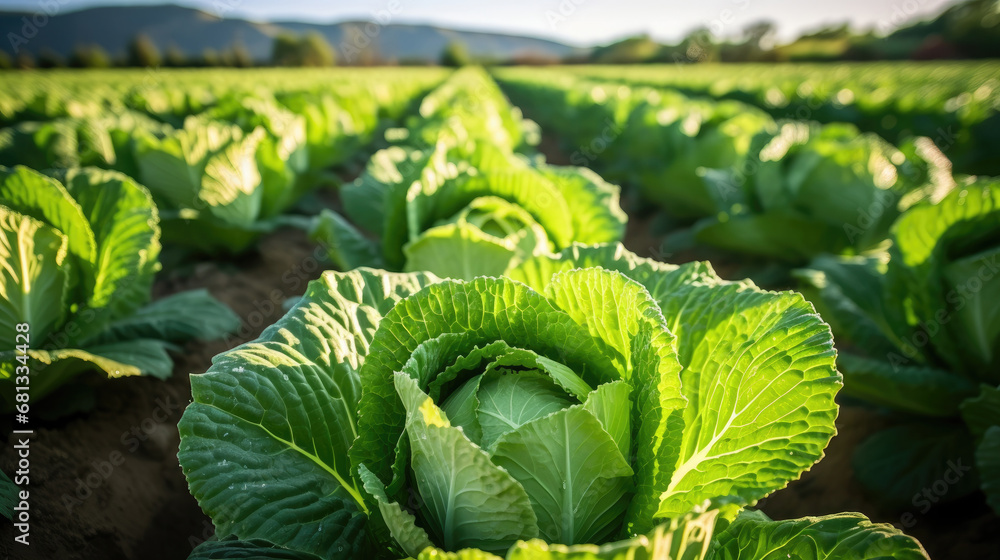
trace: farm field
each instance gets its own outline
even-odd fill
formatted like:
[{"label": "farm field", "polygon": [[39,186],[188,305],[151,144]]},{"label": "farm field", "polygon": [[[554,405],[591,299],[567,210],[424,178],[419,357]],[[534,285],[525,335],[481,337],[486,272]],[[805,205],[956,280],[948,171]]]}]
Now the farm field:
[{"label": "farm field", "polygon": [[896,145],[913,136],[927,136],[948,153],[958,172],[996,175],[999,171],[994,155],[998,147],[997,111],[1000,65],[992,61],[911,62],[840,63],[834,68],[824,64],[765,64],[717,65],[711,68],[648,65],[619,67],[581,66],[566,68],[578,77],[674,90],[692,97],[720,100],[731,99],[759,107],[778,119],[812,120],[824,123],[840,122],[853,124],[865,132],[874,132]]},{"label": "farm field", "polygon": [[[678,65],[419,68],[74,70],[0,73],[0,471],[1,557],[28,559],[243,558],[699,559],[703,560],[1000,558],[1000,237],[1000,62],[782,65]],[[18,547],[19,492],[30,490],[31,548]],[[31,476],[19,475],[19,430],[31,429]]]}]

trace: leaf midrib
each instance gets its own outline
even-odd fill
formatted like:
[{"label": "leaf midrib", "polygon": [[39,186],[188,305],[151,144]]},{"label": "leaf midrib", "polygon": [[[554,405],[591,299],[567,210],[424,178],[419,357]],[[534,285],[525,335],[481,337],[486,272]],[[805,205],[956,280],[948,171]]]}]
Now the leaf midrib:
[{"label": "leaf midrib", "polygon": [[568,415],[564,414],[563,419],[564,427],[563,431],[564,437],[564,465],[566,476],[566,489],[563,494],[563,541],[569,543],[575,543],[575,525],[573,501],[573,493],[574,485],[570,459],[571,451],[569,433],[570,427],[568,423]]},{"label": "leaf midrib", "polygon": [[223,413],[239,420],[253,426],[257,426],[273,439],[285,445],[290,449],[299,453],[313,462],[318,466],[330,474],[351,496],[366,515],[370,514],[369,510],[355,485],[347,483],[336,470],[332,468],[317,456],[305,450],[294,443],[286,440],[273,433],[261,424],[244,419],[229,412],[217,406],[205,403],[197,403],[203,406],[215,409]]}]

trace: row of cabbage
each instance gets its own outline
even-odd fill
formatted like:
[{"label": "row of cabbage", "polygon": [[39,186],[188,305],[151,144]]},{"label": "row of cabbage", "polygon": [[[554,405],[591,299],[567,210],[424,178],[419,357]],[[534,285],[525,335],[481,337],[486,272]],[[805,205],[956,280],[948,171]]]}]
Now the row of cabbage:
[{"label": "row of cabbage", "polygon": [[625,218],[618,206],[618,189],[586,169],[546,165],[533,150],[539,131],[510,106],[484,71],[464,68],[423,99],[419,115],[386,135],[395,144],[372,157],[366,173],[341,193],[344,215],[325,212],[312,227],[336,263],[346,272],[326,272],[262,338],[216,357],[207,374],[192,376],[192,401],[180,423],[180,460],[194,497],[212,518],[218,539],[198,546],[191,558],[252,558],[587,559],[927,558],[919,544],[888,525],[875,525],[857,513],[776,522],[750,507],[815,464],[835,432],[836,395],[841,385],[829,328],[798,293],[762,291],[751,283],[721,281],[706,262],[675,266],[638,257],[620,246]]},{"label": "row of cabbage", "polygon": [[517,70],[500,74],[512,97],[592,155],[595,167],[636,182],[644,194],[675,215],[703,218],[694,225],[695,236],[704,243],[809,267],[796,272],[839,341],[851,350],[838,355],[838,369],[845,375],[845,393],[888,411],[888,428],[865,441],[857,450],[854,465],[857,478],[889,507],[900,509],[924,506],[913,499],[961,466],[964,477],[933,503],[957,500],[982,490],[993,509],[1000,512],[1000,264],[1000,181],[984,177],[952,177],[948,160],[926,138],[916,141],[904,151],[848,126],[779,122],[736,101],[712,102],[688,99],[671,92],[589,82],[570,77]]},{"label": "row of cabbage", "polygon": [[880,245],[898,214],[918,201],[953,188],[948,160],[928,141],[916,141],[899,150],[874,134],[862,134],[850,124],[822,125],[792,121],[775,121],[763,111],[739,102],[692,99],[674,91],[579,79],[566,73],[513,69],[497,73],[513,101],[538,116],[541,125],[565,138],[574,159],[598,169],[605,177],[637,188],[645,198],[659,205],[670,217],[694,223],[695,237],[703,243],[739,253],[799,264],[819,254],[858,253]]},{"label": "row of cabbage", "polygon": [[281,224],[281,217],[305,192],[324,184],[336,184],[329,168],[349,160],[380,135],[386,124],[401,118],[415,99],[444,77],[441,71],[369,72],[323,71],[296,78],[286,71],[259,71],[241,74],[221,72],[163,71],[153,74],[158,82],[148,85],[145,73],[107,73],[27,74],[4,84],[8,96],[24,103],[9,114],[10,126],[0,130],[0,165],[21,164],[37,169],[95,167],[120,171],[148,188],[158,204],[165,240],[204,251],[237,253],[247,249],[258,235]]},{"label": "row of cabbage", "polygon": [[619,189],[587,168],[547,165],[533,149],[539,138],[537,127],[509,105],[493,81],[483,71],[470,69],[456,74],[422,100],[418,114],[411,117],[406,127],[387,131],[392,146],[373,155],[361,177],[340,191],[345,217],[327,209],[313,227],[313,237],[330,250],[332,260],[342,270],[365,266],[397,271],[432,271],[440,276],[470,280],[481,275],[500,276],[512,264],[538,254],[552,254],[577,243],[592,244],[622,241],[626,217],[619,204]]},{"label": "row of cabbage", "polygon": [[[297,92],[308,98],[323,92],[333,95],[335,100],[342,101],[354,96],[370,98],[356,103],[374,103],[378,113],[400,115],[407,107],[414,93],[428,89],[447,74],[445,70],[426,68],[397,69],[355,68],[313,69],[307,72],[289,69],[230,70],[223,69],[201,70],[166,69],[87,71],[53,71],[41,73],[6,73],[0,87],[0,124],[7,126],[25,121],[43,121],[63,117],[85,118],[136,110],[178,127],[186,116],[202,112],[232,93],[258,91],[289,96]],[[352,113],[352,118],[362,118],[362,107],[348,103],[341,108]]]},{"label": "row of cabbage", "polygon": [[693,96],[738,100],[761,108],[776,118],[812,120],[824,123],[850,123],[867,132],[873,132],[897,145],[914,136],[928,136],[940,147],[963,173],[1000,175],[1000,168],[994,155],[1000,147],[1000,66],[995,62],[970,62],[950,61],[946,63],[873,63],[828,65],[806,64],[768,64],[688,66],[575,67],[569,70],[580,77],[624,82],[635,86],[668,87]]},{"label": "row of cabbage", "polygon": [[68,414],[93,402],[92,371],[116,377],[144,374],[167,378],[173,370],[169,351],[190,338],[215,338],[240,327],[235,314],[203,291],[175,295],[150,303],[153,278],[160,269],[161,247],[235,253],[247,249],[258,235],[282,224],[283,215],[306,191],[324,183],[331,167],[355,157],[406,111],[412,102],[444,77],[444,72],[435,71],[372,75],[324,74],[293,80],[291,74],[260,72],[236,75],[165,71],[158,75],[171,87],[147,88],[140,73],[16,74],[2,84],[6,96],[24,101],[22,108],[8,114],[13,124],[0,130],[0,334],[0,393],[5,411],[45,410],[54,415]]}]

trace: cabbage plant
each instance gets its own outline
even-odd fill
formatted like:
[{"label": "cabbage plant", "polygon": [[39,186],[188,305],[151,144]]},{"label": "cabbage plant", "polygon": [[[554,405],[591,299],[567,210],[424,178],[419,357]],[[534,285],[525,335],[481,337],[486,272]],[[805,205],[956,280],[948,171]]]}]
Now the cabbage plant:
[{"label": "cabbage plant", "polygon": [[[160,233],[156,208],[148,191],[123,174],[93,168],[53,171],[47,175],[20,166],[12,168],[0,167],[0,359],[0,390],[5,411],[14,407],[15,375],[24,375],[16,368],[27,365],[30,372],[30,401],[36,403],[85,371],[97,371],[113,378],[144,374],[167,378],[174,368],[167,351],[192,338],[213,338],[235,329],[240,324],[235,314],[204,291],[185,292],[150,303],[150,292],[154,275],[159,269]],[[16,361],[16,345],[27,344],[29,361]]]},{"label": "cabbage plant", "polygon": [[619,150],[628,159],[619,159],[619,165],[629,167],[633,178],[645,198],[657,204],[670,216],[685,219],[695,219],[716,214],[716,197],[700,175],[701,168],[728,168],[736,166],[750,151],[752,138],[769,126],[773,126],[773,120],[763,112],[737,102],[730,101],[717,103],[691,100],[679,96],[651,92],[634,108],[621,136]]},{"label": "cabbage plant", "polygon": [[698,222],[694,234],[699,242],[740,253],[800,264],[823,253],[854,254],[874,249],[884,242],[895,219],[910,206],[929,197],[942,198],[954,183],[950,175],[950,163],[928,140],[921,141],[919,154],[906,154],[873,134],[861,134],[852,124],[821,125],[797,122],[785,122],[775,129],[761,132],[754,139],[744,158],[728,169],[701,170],[705,183],[719,210],[718,214]]},{"label": "cabbage plant", "polygon": [[[982,179],[955,190],[938,204],[923,203],[907,211],[892,227],[893,244],[888,258],[817,258],[802,275],[815,289],[817,302],[837,333],[852,344],[850,352],[841,354],[837,362],[846,379],[845,393],[895,412],[891,426],[870,436],[857,450],[854,466],[858,480],[891,506],[926,511],[934,503],[958,499],[982,488],[992,508],[1000,513],[1000,261],[1000,180]],[[938,480],[948,480],[947,492],[922,493],[926,488],[939,488]]]},{"label": "cabbage plant", "polygon": [[619,189],[586,168],[547,165],[516,152],[536,141],[537,130],[512,109],[493,81],[481,69],[469,68],[458,72],[422,100],[419,115],[410,120],[407,127],[388,133],[398,144],[375,153],[361,177],[340,189],[344,216],[326,209],[312,225],[312,236],[326,247],[332,262],[345,271],[362,265],[398,271],[430,270],[442,276],[469,279],[481,275],[500,275],[512,264],[534,255],[556,252],[574,243],[599,243],[620,241],[627,218],[619,205]]},{"label": "cabbage plant", "polygon": [[[253,133],[259,126],[266,132],[257,146],[256,161],[261,178],[261,217],[267,219],[288,210],[306,191],[318,185],[318,178],[308,173],[311,169],[307,139],[305,118],[282,107],[269,95],[231,94],[220,99],[212,109],[204,113],[206,117],[235,124],[246,133]],[[325,140],[331,143],[335,140],[331,137]]]},{"label": "cabbage plant", "polygon": [[0,471],[0,514],[12,521],[15,519],[14,514],[19,501],[19,488],[4,472]]},{"label": "cabbage plant", "polygon": [[329,273],[310,284],[304,297],[258,340],[218,356],[206,374],[192,376],[192,400],[180,423],[180,463],[195,498],[213,520],[219,540],[201,546],[191,557],[324,558],[744,558],[926,558],[919,544],[887,525],[873,525],[856,513],[781,522],[742,508],[785,486],[818,460],[834,432],[840,376],[835,370],[831,332],[800,294],[761,291],[751,284],[721,281],[705,262],[674,266],[640,258],[618,245],[575,246],[557,255],[534,256],[507,270],[508,276],[445,281],[428,273],[395,273],[365,268]]},{"label": "cabbage plant", "polygon": [[759,109],[734,101],[717,102],[692,99],[676,91],[630,86],[618,82],[596,81],[558,73],[542,76],[514,68],[498,72],[500,80],[518,103],[532,111],[546,129],[557,132],[568,140],[571,162],[594,167],[605,177],[623,184],[637,186],[644,198],[657,204],[671,217],[688,221],[713,215],[717,212],[717,203],[713,192],[698,173],[701,168],[730,168],[746,156],[755,135],[774,124],[773,119]]},{"label": "cabbage plant", "polygon": [[[186,118],[183,128],[172,130],[165,134],[141,133],[134,138],[134,150],[139,172],[137,178],[150,190],[163,215],[166,240],[171,242],[190,246],[207,251],[241,252],[249,246],[259,233],[273,229],[274,225],[266,222],[269,210],[262,205],[266,189],[257,161],[258,150],[267,135],[266,129],[259,126],[246,133],[237,125],[204,117],[195,116]],[[276,181],[272,188],[285,188],[284,181]]]},{"label": "cabbage plant", "polygon": [[[391,147],[375,154],[359,181],[340,189],[344,210],[350,221],[330,210],[324,211],[313,225],[312,236],[326,247],[333,262],[344,270],[366,266],[408,271],[432,270],[441,276],[459,278],[502,274],[509,265],[534,255],[561,250],[575,241],[589,243],[616,242],[623,236],[626,216],[619,206],[619,187],[609,184],[587,168],[553,166],[536,163],[485,144],[476,144],[476,152],[468,156],[443,141],[430,148]],[[352,223],[376,233],[376,239],[363,235]]]},{"label": "cabbage plant", "polygon": [[133,177],[138,173],[131,145],[131,139],[138,129],[153,132],[164,132],[172,128],[138,112],[123,110],[110,115],[75,118],[66,117],[45,121],[33,121],[23,122],[0,130],[0,165],[10,166],[23,165],[38,170],[54,168],[97,167],[116,170]]}]

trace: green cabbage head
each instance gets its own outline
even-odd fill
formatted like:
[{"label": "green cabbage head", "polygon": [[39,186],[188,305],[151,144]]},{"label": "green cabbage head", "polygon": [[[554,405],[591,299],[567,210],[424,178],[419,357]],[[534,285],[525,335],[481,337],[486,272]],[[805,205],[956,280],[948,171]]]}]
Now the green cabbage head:
[{"label": "green cabbage head", "polygon": [[[558,255],[533,257],[508,271],[509,277],[446,281],[425,273],[390,273],[369,269],[326,273],[287,314],[256,341],[217,357],[208,373],[192,377],[193,400],[180,423],[180,462],[194,496],[213,519],[222,542],[207,547],[258,547],[260,542],[320,558],[662,558],[670,550],[673,558],[758,558],[740,550],[774,548],[804,558],[824,558],[851,534],[854,559],[900,550],[900,558],[921,558],[919,545],[884,526],[873,526],[861,517],[801,521],[798,530],[747,511],[728,525],[741,505],[752,504],[796,478],[818,460],[834,432],[839,381],[829,329],[798,294],[764,292],[750,284],[724,282],[703,262],[674,266],[638,258],[618,245],[575,246]],[[837,536],[814,543],[817,528]],[[712,536],[719,515],[728,530]]]},{"label": "green cabbage head", "polygon": [[[18,386],[29,385],[31,407],[86,372],[97,371],[111,378],[147,374],[166,379],[172,373],[173,363],[167,351],[192,338],[215,338],[233,330],[240,324],[235,314],[204,291],[184,292],[150,303],[152,283],[159,266],[160,232],[157,210],[148,191],[124,174],[95,168],[52,170],[42,173],[21,166],[0,168],[0,406],[5,412],[14,409]],[[78,386],[66,394],[74,402],[90,386]]]},{"label": "green cabbage head", "polygon": [[[940,198],[953,184],[950,174],[950,163],[931,143],[922,141],[917,154],[906,155],[874,134],[862,134],[854,125],[842,124],[821,125],[796,122],[785,122],[756,135],[744,158],[729,169],[702,170],[704,182],[715,199],[719,213],[696,224],[697,241],[736,252],[789,262],[803,262],[823,253],[854,254],[874,249],[886,240],[890,227],[903,211],[923,199],[933,196]],[[928,164],[947,167],[936,174],[928,174]]]},{"label": "green cabbage head", "polygon": [[575,242],[590,244],[621,241],[627,219],[619,204],[619,189],[585,167],[550,166],[516,151],[527,148],[537,135],[537,128],[506,100],[499,88],[483,70],[469,67],[458,71],[422,100],[418,116],[411,117],[406,128],[392,130],[386,135],[398,143],[374,154],[362,176],[339,191],[344,215],[325,209],[311,226],[311,236],[326,248],[331,261],[343,270],[366,266],[397,271],[432,271],[443,277],[470,279],[480,275],[501,276],[508,267],[532,256],[561,250]]},{"label": "green cabbage head", "polygon": [[839,355],[838,364],[846,379],[845,393],[899,413],[897,423],[872,435],[856,450],[854,471],[859,480],[889,506],[909,510],[919,492],[945,477],[954,464],[970,467],[939,501],[953,501],[982,489],[994,510],[1000,512],[1000,180],[983,178],[956,189],[937,204],[923,203],[908,210],[892,227],[892,245],[886,263],[884,258],[817,258],[802,275],[814,286],[818,304],[840,337],[852,343],[852,350]]}]

